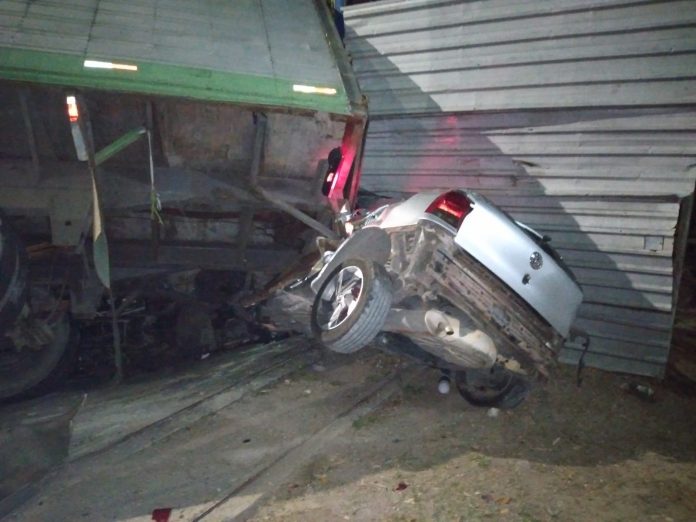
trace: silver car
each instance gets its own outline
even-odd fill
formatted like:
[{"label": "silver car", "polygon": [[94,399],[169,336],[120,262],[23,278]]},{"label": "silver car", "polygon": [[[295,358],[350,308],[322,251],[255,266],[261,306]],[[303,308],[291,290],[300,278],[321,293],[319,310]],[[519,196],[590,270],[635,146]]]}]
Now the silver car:
[{"label": "silver car", "polygon": [[523,224],[517,222],[478,193],[455,190],[444,193],[422,192],[404,201],[383,205],[369,212],[357,212],[344,221],[349,237],[336,249],[323,252],[321,271],[310,281],[315,298],[311,309],[311,327],[316,337],[329,349],[343,353],[355,352],[377,339],[379,344],[425,361],[443,370],[442,392],[452,377],[463,396],[474,404],[513,408],[527,396],[530,373],[546,375],[549,364],[554,361],[573,322],[584,295],[567,266],[549,244],[549,240]]}]

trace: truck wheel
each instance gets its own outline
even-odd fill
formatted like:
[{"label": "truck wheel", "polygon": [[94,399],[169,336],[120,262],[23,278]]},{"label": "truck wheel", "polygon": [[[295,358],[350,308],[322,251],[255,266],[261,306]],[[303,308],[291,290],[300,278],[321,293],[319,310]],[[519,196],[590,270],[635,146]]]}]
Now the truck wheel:
[{"label": "truck wheel", "polygon": [[465,399],[472,405],[483,407],[494,407],[502,409],[512,409],[520,405],[528,396],[530,389],[529,381],[519,374],[510,371],[497,363],[489,370],[469,370],[455,372],[455,383],[460,394]]},{"label": "truck wheel", "polygon": [[50,329],[50,341],[41,346],[16,348],[13,340],[7,335],[15,326],[28,300],[27,262],[25,249],[19,238],[4,215],[0,212],[0,401],[11,398],[33,395],[47,391],[52,385],[56,384],[69,368],[74,351],[70,349],[70,324],[67,314],[62,314],[46,326]]},{"label": "truck wheel", "polygon": [[75,352],[75,340],[71,333],[70,319],[66,313],[49,326],[53,337],[51,341],[40,347],[24,347],[18,351],[14,350],[11,339],[5,338],[0,340],[0,400],[26,398],[32,397],[47,393],[60,384],[63,378],[72,370]]},{"label": "truck wheel", "polygon": [[392,296],[390,280],[384,268],[375,262],[357,259],[347,260],[337,267],[321,286],[313,304],[311,316],[312,329],[316,337],[330,350],[340,353],[352,353],[362,348],[372,341],[381,330],[391,306]]},{"label": "truck wheel", "polygon": [[27,299],[27,261],[24,247],[4,214],[0,211],[0,340],[8,328],[12,326],[24,307]]}]

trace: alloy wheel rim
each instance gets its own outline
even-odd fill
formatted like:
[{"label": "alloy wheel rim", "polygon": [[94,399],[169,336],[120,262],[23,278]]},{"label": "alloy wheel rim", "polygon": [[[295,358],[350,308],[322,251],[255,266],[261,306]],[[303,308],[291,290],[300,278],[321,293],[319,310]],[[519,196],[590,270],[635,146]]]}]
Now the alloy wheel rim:
[{"label": "alloy wheel rim", "polygon": [[364,282],[364,274],[358,266],[347,266],[337,272],[326,286],[321,296],[322,304],[318,319],[320,328],[326,331],[336,329],[341,325],[351,316],[358,304],[363,292]]}]

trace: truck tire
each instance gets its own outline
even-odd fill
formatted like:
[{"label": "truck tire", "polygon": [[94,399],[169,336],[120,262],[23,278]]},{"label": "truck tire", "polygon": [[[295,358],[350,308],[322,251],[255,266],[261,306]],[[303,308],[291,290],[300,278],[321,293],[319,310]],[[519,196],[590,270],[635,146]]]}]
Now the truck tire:
[{"label": "truck tire", "polygon": [[67,314],[62,314],[51,322],[50,327],[53,337],[51,341],[35,350],[25,347],[19,351],[15,349],[13,341],[6,334],[15,324],[28,301],[27,257],[24,246],[4,215],[0,213],[0,401],[31,396],[46,392],[61,380],[65,373],[71,368],[74,352],[71,348],[70,322]]},{"label": "truck tire", "polygon": [[12,343],[9,339],[0,339],[0,401],[22,399],[34,397],[53,391],[73,368],[75,360],[76,344],[67,313],[63,315],[51,325],[53,340],[36,351],[26,347],[17,353],[5,343]]},{"label": "truck tire", "polygon": [[0,338],[2,338],[7,329],[12,326],[24,307],[27,299],[27,265],[26,252],[22,244],[5,215],[0,211]]},{"label": "truck tire", "polygon": [[370,343],[382,329],[391,306],[392,294],[390,279],[384,268],[376,262],[358,259],[350,259],[345,261],[334,270],[321,286],[315,298],[311,313],[311,322],[314,335],[326,348],[339,353],[353,353]]}]

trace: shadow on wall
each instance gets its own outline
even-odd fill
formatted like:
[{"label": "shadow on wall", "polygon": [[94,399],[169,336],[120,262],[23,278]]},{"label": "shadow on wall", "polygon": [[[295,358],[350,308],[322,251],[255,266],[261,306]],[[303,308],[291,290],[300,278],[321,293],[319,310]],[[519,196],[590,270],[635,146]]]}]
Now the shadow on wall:
[{"label": "shadow on wall", "polygon": [[[470,111],[443,113],[436,100],[362,37],[354,62],[361,86],[368,96],[371,116],[363,166],[363,188],[395,197],[428,189],[465,188],[481,192],[516,218],[552,238],[551,244],[559,251],[578,278],[585,296],[576,325],[591,333],[592,341],[585,362],[589,365],[622,372],[661,376],[668,357],[672,319],[672,255],[679,200],[676,196],[653,196],[668,193],[673,183],[675,195],[681,182],[659,176],[675,172],[675,165],[685,158],[670,129],[683,127],[684,108],[660,108]],[[569,345],[560,357],[563,362],[576,363],[581,353],[578,345]],[[358,37],[350,26],[347,30],[347,47]],[[463,106],[475,98],[469,92]]]}]

